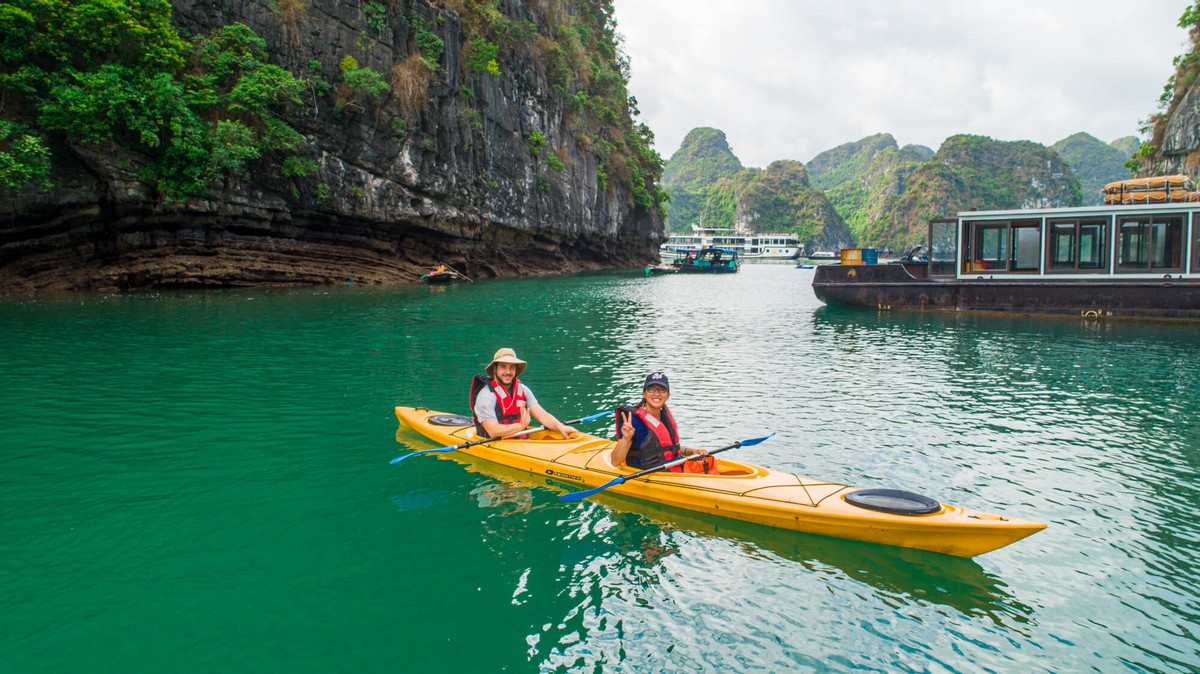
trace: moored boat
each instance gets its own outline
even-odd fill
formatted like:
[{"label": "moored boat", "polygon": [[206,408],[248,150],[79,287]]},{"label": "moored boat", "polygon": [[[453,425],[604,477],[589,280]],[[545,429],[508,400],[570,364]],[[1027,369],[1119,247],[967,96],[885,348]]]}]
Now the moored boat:
[{"label": "moored boat", "polygon": [[734,273],[738,271],[740,264],[738,251],[731,249],[709,247],[697,250],[677,251],[677,257],[673,264],[680,273]]},{"label": "moored boat", "polygon": [[796,234],[781,233],[737,234],[734,229],[722,228],[703,228],[697,225],[692,225],[692,233],[678,233],[669,235],[667,241],[660,246],[660,257],[667,262],[674,260],[680,251],[695,250],[711,247],[716,247],[736,251],[742,260],[788,260],[798,258],[802,247]]},{"label": "moored boat", "polygon": [[[817,480],[719,456],[715,474],[659,472],[610,487],[615,493],[694,511],[796,531],[930,551],[960,557],[973,557],[1007,545],[1045,528],[1045,524],[976,511],[901,492],[886,490],[860,490],[850,486]],[[560,481],[575,488],[596,487],[637,470],[611,463],[612,441],[585,433],[565,439],[552,432],[536,431],[527,439],[496,440],[463,448],[462,453]],[[477,439],[469,419],[416,407],[395,407],[399,422],[434,442],[455,446]],[[900,514],[888,510],[923,511],[919,514]],[[921,508],[911,507],[922,499]]]},{"label": "moored boat", "polygon": [[[1104,319],[1121,318],[1200,321],[1200,202],[1182,201],[1169,203],[1045,209],[963,212],[954,217],[929,222],[926,259],[909,258],[893,265],[828,265],[817,268],[812,285],[816,296],[826,303],[883,310],[904,309],[957,312],[991,312]],[[1137,189],[1171,189],[1170,181],[1151,183]]]},{"label": "moored boat", "polygon": [[447,271],[432,271],[419,277],[428,284],[443,284],[451,282],[457,279],[458,275],[453,272]]},{"label": "moored boat", "polygon": [[420,280],[432,285],[437,285],[449,283],[460,279],[470,281],[471,279],[457,271],[444,264],[440,264],[425,275],[420,276]]}]

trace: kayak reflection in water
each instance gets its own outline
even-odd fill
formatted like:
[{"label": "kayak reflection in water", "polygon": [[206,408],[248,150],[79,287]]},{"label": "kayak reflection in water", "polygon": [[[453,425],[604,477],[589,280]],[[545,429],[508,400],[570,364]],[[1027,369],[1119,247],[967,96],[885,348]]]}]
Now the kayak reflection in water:
[{"label": "kayak reflection in water", "polygon": [[[642,400],[634,407],[623,405],[616,409],[616,430],[617,442],[612,453],[613,465],[625,464],[633,468],[643,469],[656,467],[682,456],[700,456],[706,454],[705,450],[683,447],[680,442],[676,423],[666,403],[670,396],[668,378],[663,372],[654,372],[647,376],[643,385]],[[706,456],[702,459],[687,462],[667,469],[673,472],[715,472],[715,457]]]}]

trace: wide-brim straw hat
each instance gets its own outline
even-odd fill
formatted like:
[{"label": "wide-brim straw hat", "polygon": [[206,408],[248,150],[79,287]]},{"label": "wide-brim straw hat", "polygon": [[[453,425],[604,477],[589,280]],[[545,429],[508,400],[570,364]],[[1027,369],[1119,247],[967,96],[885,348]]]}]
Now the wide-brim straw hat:
[{"label": "wide-brim straw hat", "polygon": [[485,370],[489,376],[495,378],[495,367],[497,363],[511,363],[517,366],[516,373],[518,377],[525,370],[527,363],[517,357],[514,350],[510,348],[502,348],[495,352],[491,362]]}]

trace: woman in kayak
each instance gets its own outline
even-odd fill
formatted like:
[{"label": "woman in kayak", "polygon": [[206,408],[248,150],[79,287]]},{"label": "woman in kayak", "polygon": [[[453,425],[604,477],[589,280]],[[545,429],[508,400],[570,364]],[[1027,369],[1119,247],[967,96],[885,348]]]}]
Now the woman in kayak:
[{"label": "woman in kayak", "polygon": [[[668,378],[664,373],[656,372],[647,376],[644,383],[642,401],[635,407],[621,406],[616,409],[616,426],[617,442],[612,454],[612,464],[617,465],[625,464],[638,469],[653,468],[684,456],[705,455],[705,450],[681,447],[677,426],[666,403],[670,396]],[[670,472],[715,472],[715,457],[706,457],[671,467]]]}]

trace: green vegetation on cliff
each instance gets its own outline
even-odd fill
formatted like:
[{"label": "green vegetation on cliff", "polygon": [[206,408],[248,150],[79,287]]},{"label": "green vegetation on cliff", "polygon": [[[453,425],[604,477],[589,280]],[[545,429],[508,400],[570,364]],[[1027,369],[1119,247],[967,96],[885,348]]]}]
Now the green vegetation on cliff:
[{"label": "green vegetation on cliff", "polygon": [[854,236],[865,246],[886,247],[899,247],[905,243],[883,237],[884,226],[882,220],[891,203],[907,189],[906,177],[919,167],[922,161],[934,153],[924,146],[910,145],[901,150],[890,134],[882,133],[839,146],[816,156],[809,163],[810,173],[815,176],[813,183],[823,187],[827,197]]},{"label": "green vegetation on cliff", "polygon": [[700,127],[691,130],[665,167],[662,176],[662,186],[671,196],[667,217],[668,228],[672,231],[687,231],[691,224],[704,220],[708,224],[704,207],[709,189],[721,179],[734,174],[743,169],[741,162],[730,149],[724,132],[709,127]]},{"label": "green vegetation on cliff", "polygon": [[[214,181],[229,177],[262,176],[264,168],[276,167],[285,178],[316,172],[315,161],[301,158],[302,136],[285,120],[318,115],[320,99],[331,94],[334,123],[354,124],[358,112],[391,129],[396,138],[417,132],[435,83],[468,80],[485,87],[487,79],[534,68],[546,74],[551,91],[537,91],[547,109],[564,111],[562,126],[568,132],[554,142],[572,141],[595,156],[596,181],[603,191],[620,184],[634,205],[660,211],[667,196],[658,184],[664,166],[648,126],[634,122],[639,110],[627,91],[629,64],[619,50],[611,0],[578,4],[555,0],[539,3],[534,20],[505,15],[498,0],[450,0],[425,7],[397,0],[361,2],[365,30],[328,64],[312,59],[302,77],[267,62],[266,42],[244,25],[236,23],[185,39],[172,24],[172,5],[166,0],[0,0],[0,189],[44,185],[56,162],[85,164],[81,156],[109,156],[168,202],[206,194]],[[298,44],[310,11],[307,0],[281,0],[268,5],[286,34]],[[374,37],[400,36],[400,57],[389,80],[367,64]],[[482,138],[485,131],[477,108],[459,105],[465,127]],[[561,148],[550,146],[538,163],[547,172],[565,170]],[[447,54],[448,26],[462,26],[461,54]],[[434,137],[412,139],[424,151],[436,148]],[[473,97],[472,86],[455,87],[467,103]],[[331,85],[319,73],[337,72]],[[457,62],[462,72],[444,71]],[[530,16],[518,5],[517,16]]]},{"label": "green vegetation on cliff", "polygon": [[819,189],[826,190],[845,183],[859,180],[867,172],[870,165],[879,153],[897,149],[896,141],[890,134],[880,133],[823,152],[812,158],[807,164],[812,184]]},{"label": "green vegetation on cliff", "polygon": [[45,179],[48,163],[38,161],[63,143],[83,151],[118,154],[167,200],[205,193],[209,182],[228,174],[241,174],[249,161],[271,154],[280,162],[301,143],[301,136],[276,113],[283,102],[299,102],[304,84],[284,69],[265,63],[265,42],[238,23],[189,41],[183,40],[170,23],[171,5],[165,0],[12,0],[0,4],[0,129],[8,128],[7,138],[0,138],[0,164],[7,165],[3,185],[10,188]]},{"label": "green vegetation on cliff", "polygon": [[802,242],[812,242],[824,245],[850,245],[853,238],[823,193],[810,185],[807,170],[799,161],[782,160],[774,162],[765,169],[750,168],[720,179],[708,191],[705,224],[714,227],[736,227],[755,232],[791,232],[796,234]]},{"label": "green vegetation on cliff", "polygon": [[1088,205],[1100,205],[1102,201],[1101,188],[1107,183],[1129,177],[1129,171],[1124,165],[1133,152],[1125,152],[1086,133],[1080,132],[1059,141],[1051,146],[1071,167],[1079,179],[1084,203]]},{"label": "green vegetation on cliff", "polygon": [[[567,111],[563,125],[572,131],[580,148],[594,153],[597,159],[599,183],[604,190],[610,178],[627,188],[635,205],[660,211],[668,196],[659,185],[665,162],[653,148],[654,135],[647,125],[633,121],[640,115],[636,100],[628,95],[630,64],[620,49],[612,0],[578,3],[555,0],[542,2],[546,18],[545,24],[517,20],[500,12],[498,0],[447,0],[444,4],[458,13],[468,37],[465,61],[477,75],[499,76],[506,64],[518,62],[527,55],[546,65],[548,78],[559,108]],[[553,147],[545,156],[550,168],[561,166],[561,158],[556,162]]]},{"label": "green vegetation on cliff", "polygon": [[926,224],[929,219],[953,215],[957,211],[1079,206],[1083,203],[1078,177],[1056,152],[1039,144],[1028,141],[1003,142],[980,136],[958,135],[947,139],[935,155],[910,174],[906,188],[877,219],[873,219],[863,237],[873,241],[905,244],[923,241]]}]

